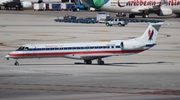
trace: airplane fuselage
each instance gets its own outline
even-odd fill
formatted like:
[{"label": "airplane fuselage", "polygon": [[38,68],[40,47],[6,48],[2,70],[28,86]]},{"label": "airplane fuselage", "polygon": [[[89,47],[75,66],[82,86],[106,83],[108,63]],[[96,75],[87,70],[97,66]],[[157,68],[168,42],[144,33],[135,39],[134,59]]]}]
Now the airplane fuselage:
[{"label": "airplane fuselage", "polygon": [[[82,0],[83,2],[92,7],[100,9],[100,10],[113,12],[120,13],[128,13],[136,15],[138,14],[142,14],[147,15],[151,13],[155,13],[160,16],[162,16],[171,15],[172,13],[179,14],[180,16],[180,0],[100,0],[102,1],[94,0]],[[133,17],[135,16],[130,16]],[[143,17],[145,17],[144,15]]]},{"label": "airplane fuselage", "polygon": [[140,1],[136,0],[137,1],[130,0],[126,1],[128,0],[109,0],[109,2],[108,2],[101,7],[100,9],[109,11],[114,12],[121,12],[130,13],[133,8],[135,7],[152,8],[152,6],[164,5],[162,6],[169,8],[173,10],[173,12],[177,12],[180,13],[180,0],[170,0],[165,3],[162,2],[162,0],[153,0],[155,1],[149,0],[138,0]]},{"label": "airplane fuselage", "polygon": [[121,40],[114,40],[114,42],[99,42],[75,43],[71,43],[53,44],[29,44],[22,46],[18,49],[15,51],[9,53],[6,57],[10,56],[8,57],[15,59],[33,58],[37,58],[56,57],[65,57],[75,59],[86,59],[90,60],[97,59],[97,54],[99,57],[118,56],[124,54],[133,54],[141,52],[148,49],[155,45],[150,45],[146,44],[142,46],[144,47],[139,47],[137,48],[132,46],[132,49],[130,50],[123,50],[121,47]]}]

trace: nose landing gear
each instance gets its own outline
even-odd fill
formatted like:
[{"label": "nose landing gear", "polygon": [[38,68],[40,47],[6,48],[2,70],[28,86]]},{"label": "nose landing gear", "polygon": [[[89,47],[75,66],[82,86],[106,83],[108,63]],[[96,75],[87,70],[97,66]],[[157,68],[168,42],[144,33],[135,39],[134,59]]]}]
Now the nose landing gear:
[{"label": "nose landing gear", "polygon": [[19,66],[19,65],[18,61],[15,61],[14,65]]}]

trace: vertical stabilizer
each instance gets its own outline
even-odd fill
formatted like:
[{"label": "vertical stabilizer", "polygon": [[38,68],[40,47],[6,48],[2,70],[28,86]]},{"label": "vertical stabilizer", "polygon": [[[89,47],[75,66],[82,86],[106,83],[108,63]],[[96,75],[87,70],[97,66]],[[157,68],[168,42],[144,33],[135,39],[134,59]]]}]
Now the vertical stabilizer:
[{"label": "vertical stabilizer", "polygon": [[162,24],[164,24],[164,22],[161,22],[157,23],[149,23],[149,26],[148,27],[142,36],[137,39],[141,39],[139,40],[143,42],[146,44],[155,44],[156,42],[157,36],[159,32],[159,30]]}]

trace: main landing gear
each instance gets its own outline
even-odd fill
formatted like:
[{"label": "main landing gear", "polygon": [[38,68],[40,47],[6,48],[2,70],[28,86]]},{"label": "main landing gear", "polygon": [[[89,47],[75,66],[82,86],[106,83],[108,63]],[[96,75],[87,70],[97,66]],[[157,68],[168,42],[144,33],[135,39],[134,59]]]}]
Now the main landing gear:
[{"label": "main landing gear", "polygon": [[14,65],[18,66],[19,65],[18,61],[15,61]]},{"label": "main landing gear", "polygon": [[142,18],[148,18],[149,17],[149,13],[145,11],[143,11],[142,16]]},{"label": "main landing gear", "polygon": [[[100,58],[97,59],[97,64],[100,65],[104,65],[104,61]],[[87,64],[92,64],[92,60],[84,60],[84,63]]]},{"label": "main landing gear", "polygon": [[98,65],[104,65],[104,61],[100,58],[99,57],[97,61]]},{"label": "main landing gear", "polygon": [[92,64],[92,60],[84,60],[84,63],[87,64]]}]

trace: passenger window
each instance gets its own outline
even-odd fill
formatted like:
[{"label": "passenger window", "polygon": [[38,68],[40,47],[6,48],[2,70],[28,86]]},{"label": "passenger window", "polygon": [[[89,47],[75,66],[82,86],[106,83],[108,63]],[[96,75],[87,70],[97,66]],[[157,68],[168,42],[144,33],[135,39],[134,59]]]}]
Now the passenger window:
[{"label": "passenger window", "polygon": [[54,48],[51,48],[51,50],[54,50]]},{"label": "passenger window", "polygon": [[120,48],[120,46],[116,46],[116,48]]},{"label": "passenger window", "polygon": [[67,50],[70,50],[72,48],[68,47]]},{"label": "passenger window", "polygon": [[85,47],[85,49],[89,49],[89,47]]},{"label": "passenger window", "polygon": [[95,47],[90,47],[90,49],[93,49]]}]

